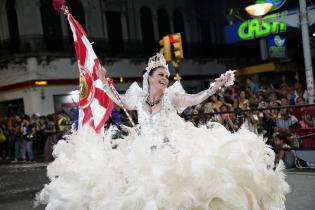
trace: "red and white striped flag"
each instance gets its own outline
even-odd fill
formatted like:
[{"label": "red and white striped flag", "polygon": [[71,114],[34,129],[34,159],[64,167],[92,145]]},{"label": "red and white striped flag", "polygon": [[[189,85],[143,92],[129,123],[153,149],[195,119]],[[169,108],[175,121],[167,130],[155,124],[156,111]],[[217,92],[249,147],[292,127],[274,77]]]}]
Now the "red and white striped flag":
[{"label": "red and white striped flag", "polygon": [[100,63],[93,49],[91,44],[87,38],[84,30],[77,20],[72,16],[68,9],[63,0],[54,0],[53,5],[56,10],[60,12],[64,12],[68,19],[73,35],[75,49],[77,57],[80,74],[80,95],[79,108],[78,129],[79,129],[87,125],[91,126],[96,132],[100,132],[111,113],[113,107],[113,103],[103,89],[103,85],[101,81],[98,77],[96,73],[97,69],[100,67]]}]

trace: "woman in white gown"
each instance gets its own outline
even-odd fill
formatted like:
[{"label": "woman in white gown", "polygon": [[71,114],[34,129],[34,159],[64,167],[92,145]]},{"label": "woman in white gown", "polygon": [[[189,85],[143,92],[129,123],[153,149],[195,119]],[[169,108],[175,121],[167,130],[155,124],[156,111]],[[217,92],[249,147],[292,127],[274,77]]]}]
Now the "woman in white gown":
[{"label": "woman in white gown", "polygon": [[[216,80],[215,84],[208,89],[197,94],[186,94],[178,82],[168,88],[168,67],[163,56],[159,53],[150,59],[143,78],[143,90],[135,82],[121,98],[125,107],[130,110],[137,110],[141,135],[131,133],[126,140],[115,140],[118,145],[117,149],[112,149],[110,136],[100,136],[88,130],[81,131],[70,136],[68,141],[59,141],[54,150],[55,161],[48,166],[48,175],[51,181],[38,195],[37,199],[42,203],[47,204],[46,210],[196,210],[257,210],[284,209],[285,194],[289,191],[289,187],[284,178],[282,163],[274,168],[274,153],[261,139],[251,132],[244,130],[232,134],[222,126],[216,125],[209,129],[205,127],[198,128],[180,118],[177,113],[182,111],[185,107],[198,104],[213,94],[223,85],[233,85],[234,76],[233,72],[229,71]],[[97,71],[104,84],[104,88],[117,104],[122,105],[116,99],[110,89],[105,78],[106,71],[102,70]]]}]

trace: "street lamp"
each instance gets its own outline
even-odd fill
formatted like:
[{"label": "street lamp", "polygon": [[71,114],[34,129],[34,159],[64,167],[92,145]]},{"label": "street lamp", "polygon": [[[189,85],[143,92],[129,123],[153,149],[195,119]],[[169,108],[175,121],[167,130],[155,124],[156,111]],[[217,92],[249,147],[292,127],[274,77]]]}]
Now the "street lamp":
[{"label": "street lamp", "polygon": [[273,4],[271,3],[257,3],[259,4],[255,4],[248,6],[245,8],[246,12],[252,16],[257,17],[261,17],[268,13],[272,8]]},{"label": "street lamp", "polygon": [[[248,14],[254,17],[260,18],[266,14],[272,9],[273,5],[272,3],[257,3],[246,7],[245,9]],[[263,38],[259,39],[260,50],[261,52],[261,57],[263,60],[267,59],[268,54],[267,56],[266,45],[266,39],[264,38]]]}]

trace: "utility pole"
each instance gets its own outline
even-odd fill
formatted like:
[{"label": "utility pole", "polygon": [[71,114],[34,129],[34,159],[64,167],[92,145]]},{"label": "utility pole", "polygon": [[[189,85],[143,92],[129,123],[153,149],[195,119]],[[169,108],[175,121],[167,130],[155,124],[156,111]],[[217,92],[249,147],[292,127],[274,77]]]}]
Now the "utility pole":
[{"label": "utility pole", "polygon": [[310,44],[309,35],[309,31],[308,27],[309,27],[307,10],[306,9],[306,4],[305,0],[299,0],[300,14],[300,20],[302,36],[303,50],[304,58],[305,72],[306,80],[308,95],[308,103],[314,103],[314,84],[313,71],[311,55]]}]

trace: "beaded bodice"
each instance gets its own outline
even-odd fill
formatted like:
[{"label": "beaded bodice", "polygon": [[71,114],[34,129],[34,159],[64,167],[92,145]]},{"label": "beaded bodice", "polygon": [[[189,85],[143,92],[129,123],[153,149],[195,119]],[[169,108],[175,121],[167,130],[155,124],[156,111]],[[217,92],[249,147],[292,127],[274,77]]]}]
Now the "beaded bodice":
[{"label": "beaded bodice", "polygon": [[168,91],[166,91],[163,97],[161,109],[154,113],[150,113],[144,108],[145,100],[147,96],[140,96],[137,104],[138,118],[139,124],[141,128],[141,134],[145,134],[143,135],[149,134],[155,136],[161,136],[166,137],[173,129],[172,123],[170,119],[174,119],[174,117],[178,117],[177,112],[175,108],[171,103],[169,98]]}]

